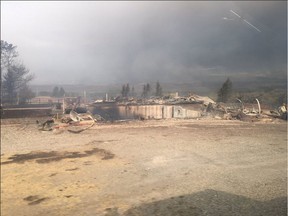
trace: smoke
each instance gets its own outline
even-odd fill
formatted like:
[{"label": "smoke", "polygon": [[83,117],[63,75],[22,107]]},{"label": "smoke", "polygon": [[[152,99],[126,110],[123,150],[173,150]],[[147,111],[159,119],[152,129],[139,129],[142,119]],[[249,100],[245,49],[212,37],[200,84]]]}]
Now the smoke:
[{"label": "smoke", "polygon": [[[239,74],[264,74],[268,76],[277,72],[277,76],[285,76],[286,72],[287,26],[287,3],[278,1],[274,2],[185,2],[95,2],[2,2],[1,18],[2,22],[1,38],[18,46],[18,50],[23,63],[37,76],[33,83],[62,83],[71,84],[88,83],[92,84],[101,83],[144,82],[158,80],[165,82],[190,82],[196,79],[204,79],[217,76],[239,76]],[[232,14],[230,10],[237,12],[241,19]],[[261,33],[254,28],[261,29]],[[248,23],[243,23],[243,18]],[[248,22],[255,27],[249,26]]]}]

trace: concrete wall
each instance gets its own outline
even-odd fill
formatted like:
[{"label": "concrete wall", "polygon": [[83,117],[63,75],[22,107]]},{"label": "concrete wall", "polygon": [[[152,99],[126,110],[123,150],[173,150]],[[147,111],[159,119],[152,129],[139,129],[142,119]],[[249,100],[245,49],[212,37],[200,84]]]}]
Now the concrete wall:
[{"label": "concrete wall", "polygon": [[139,118],[150,119],[159,119],[180,118],[196,118],[201,117],[201,111],[199,110],[194,110],[190,108],[183,108],[182,106],[170,105],[130,105],[124,106],[118,106],[118,112],[121,119],[135,119]]},{"label": "concrete wall", "polygon": [[165,119],[173,118],[173,106],[163,106],[162,111],[162,118]]},{"label": "concrete wall", "polygon": [[[163,118],[163,106],[161,105],[131,105],[123,106],[125,105],[121,106],[118,106],[118,112],[121,118],[132,119],[142,118],[147,119],[161,119]],[[168,117],[169,115],[169,108],[165,108],[164,111],[165,115],[164,116]]]},{"label": "concrete wall", "polygon": [[203,113],[198,111],[192,110],[186,110],[186,118],[198,118],[202,116],[201,114]]},{"label": "concrete wall", "polygon": [[186,109],[184,109],[180,106],[173,106],[173,117],[176,118],[185,118],[186,116]]}]

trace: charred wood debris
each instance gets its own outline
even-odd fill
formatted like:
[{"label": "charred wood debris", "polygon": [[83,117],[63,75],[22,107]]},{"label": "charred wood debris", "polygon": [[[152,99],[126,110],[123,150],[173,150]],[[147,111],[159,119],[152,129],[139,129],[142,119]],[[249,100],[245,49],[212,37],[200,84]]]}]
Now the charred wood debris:
[{"label": "charred wood debris", "polygon": [[[249,122],[271,122],[278,119],[287,121],[287,104],[283,104],[276,109],[272,110],[266,107],[261,108],[260,101],[255,97],[255,104],[244,104],[240,99],[236,99],[234,103],[227,103],[217,102],[217,103],[210,98],[201,96],[194,94],[192,94],[187,97],[181,97],[177,96],[172,98],[170,97],[152,97],[148,99],[124,98],[117,98],[113,101],[118,105],[139,105],[137,106],[146,105],[164,105],[199,104],[202,106],[201,118],[210,118],[226,120],[237,120]],[[65,98],[63,101],[63,114],[58,113],[44,122],[36,121],[39,130],[48,131],[61,131],[66,130],[72,133],[80,133],[94,126],[98,122],[108,122],[101,115],[93,115],[91,112],[87,111],[87,105],[82,103],[79,97],[71,101],[71,98]],[[97,101],[97,103],[103,103],[103,101]]]}]

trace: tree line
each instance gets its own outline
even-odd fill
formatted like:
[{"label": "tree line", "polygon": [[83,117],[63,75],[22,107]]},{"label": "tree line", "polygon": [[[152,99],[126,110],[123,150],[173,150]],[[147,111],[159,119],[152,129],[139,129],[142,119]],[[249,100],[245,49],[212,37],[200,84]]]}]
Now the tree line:
[{"label": "tree line", "polygon": [[217,97],[217,102],[224,102],[224,103],[228,102],[231,97],[232,93],[232,80],[231,82],[230,78],[226,78],[228,79],[223,83],[221,88],[220,88],[217,93],[218,99]]},{"label": "tree line", "polygon": [[[19,54],[16,46],[5,41],[1,39],[1,104],[5,103],[9,104],[24,103],[35,96],[35,94],[28,85],[33,80],[35,76],[28,70],[24,64],[20,62],[18,58]],[[237,96],[236,92],[233,93],[232,85],[232,81],[228,77],[227,80],[223,83],[221,87],[217,92],[217,102],[228,102],[233,97]],[[163,90],[158,80],[155,87],[155,91],[153,91],[149,83],[144,84],[141,95],[142,98],[147,98],[152,95],[159,97],[163,96]],[[136,93],[133,85],[131,89],[129,83],[122,86],[121,93],[122,97],[136,97]],[[271,102],[275,97],[276,103],[287,102],[287,93],[279,93],[275,91],[271,93]],[[58,97],[62,97],[69,94],[61,87],[55,86],[52,92],[49,96]],[[238,93],[238,98],[243,99],[250,100],[250,95],[246,95],[243,93]],[[252,100],[255,95],[251,95]]]},{"label": "tree line", "polygon": [[1,104],[4,103],[13,104],[18,103],[24,103],[28,100],[34,97],[35,95],[30,88],[28,84],[34,77],[24,65],[24,64],[20,62],[17,58],[19,55],[16,49],[17,47],[1,39]]},{"label": "tree line", "polygon": [[[29,88],[29,82],[33,80],[35,76],[27,69],[25,65],[18,60],[19,54],[16,48],[18,47],[3,40],[1,40],[1,104],[20,104],[25,103],[37,95]],[[63,97],[65,94],[65,90],[61,87],[55,86],[52,92],[49,96],[58,97]]]},{"label": "tree line", "polygon": [[[217,102],[222,102],[226,103],[227,102],[231,99],[232,93],[232,82],[229,77],[227,80],[223,83],[221,87],[217,92]],[[129,83],[122,85],[121,94],[121,96],[125,98],[130,96],[132,97],[136,97],[136,95],[134,87],[134,85],[130,91],[130,87]],[[151,93],[151,86],[148,82],[147,84],[144,84],[143,87],[141,95],[142,98],[147,98],[150,96],[152,96]],[[153,95],[154,96],[161,97],[163,96],[163,93],[162,88],[158,80],[157,82],[156,82],[155,91]]]},{"label": "tree line", "polygon": [[54,97],[64,97],[65,95],[65,90],[61,87],[60,86],[60,90],[58,86],[55,86],[52,92],[51,96]]},{"label": "tree line", "polygon": [[[130,87],[129,83],[122,85],[121,94],[122,97],[127,97],[132,96],[130,97],[135,97],[137,96],[135,90],[134,86],[133,86],[130,91]],[[142,98],[146,98],[150,96],[151,96],[151,85],[148,83],[143,85],[143,89],[141,95]],[[155,93],[153,94],[158,97],[159,97],[163,96],[162,90],[162,86],[161,88],[159,81],[157,81],[155,89]]]},{"label": "tree line", "polygon": [[[17,47],[1,39],[1,103],[7,103],[11,104],[20,103],[24,103],[31,98],[35,97],[35,93],[31,90],[29,86],[29,82],[34,79],[34,75],[30,73],[23,63],[19,63],[18,56]],[[231,96],[232,90],[232,83],[229,77],[219,90],[218,95],[217,102],[227,102]],[[162,88],[158,80],[155,87],[155,92],[151,93],[152,89],[149,83],[144,84],[143,87],[141,97],[146,98],[152,95],[152,94],[160,98],[163,95]],[[128,83],[124,85],[123,84],[121,92],[122,97],[126,97],[130,96],[135,97],[136,95],[134,85],[131,89],[129,83]],[[61,87],[56,86],[53,90],[51,96],[56,97],[63,97],[65,94],[65,90]]]}]

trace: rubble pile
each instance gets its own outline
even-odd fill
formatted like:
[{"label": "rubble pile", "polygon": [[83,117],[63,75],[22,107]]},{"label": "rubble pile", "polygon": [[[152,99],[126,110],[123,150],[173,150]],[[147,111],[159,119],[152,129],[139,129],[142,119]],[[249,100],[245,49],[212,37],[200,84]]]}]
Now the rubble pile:
[{"label": "rubble pile", "polygon": [[275,119],[280,119],[287,120],[287,109],[285,104],[284,104],[278,108],[278,110],[261,109],[260,101],[256,98],[257,105],[257,109],[255,109],[253,105],[252,108],[247,107],[249,106],[244,106],[244,104],[241,100],[237,99],[240,103],[232,105],[221,103],[212,104],[212,103],[208,104],[206,111],[207,116],[211,116],[215,118],[222,119],[231,120],[252,121],[250,122],[261,121],[272,121]]},{"label": "rubble pile", "polygon": [[180,97],[182,96],[171,97],[167,96],[161,97],[140,98],[131,98],[117,99],[115,102],[120,105],[156,105],[154,104],[161,105],[165,105],[184,104],[191,104],[195,103],[202,104],[206,106],[210,103],[215,104],[215,103],[211,98],[204,96],[200,96],[195,94],[191,94],[187,97]]},{"label": "rubble pile", "polygon": [[37,120],[36,122],[38,126],[38,129],[44,131],[53,131],[67,129],[67,131],[71,132],[72,133],[79,133],[84,131],[94,126],[97,121],[97,119],[93,117],[91,113],[87,112],[88,113],[82,113],[78,114],[78,113],[72,110],[71,110],[69,114],[65,114],[60,118],[58,118],[58,115],[51,118],[42,123]]},{"label": "rubble pile", "polygon": [[[255,104],[245,104],[239,99],[237,99],[237,103],[217,103],[208,97],[204,97],[195,94],[191,94],[187,97],[181,97],[177,96],[172,98],[170,97],[152,97],[148,99],[141,99],[131,98],[123,100],[114,101],[112,107],[115,112],[122,113],[124,117],[133,117],[138,116],[138,119],[155,119],[178,118],[186,119],[193,118],[197,119],[204,118],[210,118],[226,120],[236,120],[252,122],[263,121],[272,121],[276,119],[280,119],[287,120],[287,107],[285,103],[276,110],[262,109],[259,100],[255,98]],[[106,120],[100,115],[92,115],[83,105],[79,99],[72,101],[65,100],[63,104],[63,113],[59,119],[58,114],[55,116],[42,123],[38,121],[37,122],[39,130],[48,131],[66,130],[72,133],[79,133],[88,129],[94,126],[96,122]],[[81,110],[80,114],[77,110]]]}]

